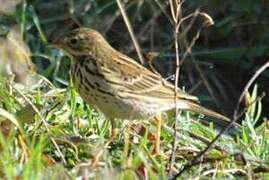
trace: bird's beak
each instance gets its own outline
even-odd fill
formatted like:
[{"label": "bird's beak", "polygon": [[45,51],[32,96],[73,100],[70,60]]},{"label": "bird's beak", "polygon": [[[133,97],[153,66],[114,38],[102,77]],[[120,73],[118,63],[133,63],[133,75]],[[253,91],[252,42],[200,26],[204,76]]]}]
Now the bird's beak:
[{"label": "bird's beak", "polygon": [[48,47],[51,48],[62,49],[62,45],[58,43],[52,43],[54,44],[49,44]]}]

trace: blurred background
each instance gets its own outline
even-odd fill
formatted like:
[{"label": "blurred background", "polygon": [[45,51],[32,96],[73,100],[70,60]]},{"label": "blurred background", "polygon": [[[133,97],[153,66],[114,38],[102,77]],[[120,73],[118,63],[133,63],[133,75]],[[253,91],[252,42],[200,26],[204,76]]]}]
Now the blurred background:
[{"label": "blurred background", "polygon": [[[180,86],[190,93],[199,97],[204,105],[230,116],[232,115],[236,104],[245,85],[258,68],[268,60],[269,50],[269,1],[263,0],[256,1],[246,0],[235,1],[231,0],[224,1],[216,0],[202,0],[198,1],[186,0],[182,6],[182,17],[186,17],[191,14],[198,11],[207,13],[216,23],[212,26],[203,28],[198,16],[194,16],[183,22],[180,31],[179,42],[181,59],[185,54],[187,55],[180,69]],[[138,60],[136,52],[127,29],[117,5],[116,1],[96,0],[0,0],[0,72],[3,77],[13,77],[16,82],[26,85],[33,85],[36,81],[35,72],[46,77],[58,87],[65,87],[68,83],[69,60],[60,52],[48,46],[68,31],[79,26],[91,27],[101,32],[114,48]],[[171,19],[170,8],[167,1],[159,0],[127,0],[123,2],[129,19],[142,50],[144,57],[150,56],[153,60],[154,68],[170,81],[174,81],[175,63],[174,26]],[[269,69],[257,79],[259,93],[265,92],[269,95]],[[263,116],[269,116],[269,98],[263,98]],[[187,49],[193,41],[195,42],[190,52],[186,54]],[[199,39],[194,39],[199,31]]]}]

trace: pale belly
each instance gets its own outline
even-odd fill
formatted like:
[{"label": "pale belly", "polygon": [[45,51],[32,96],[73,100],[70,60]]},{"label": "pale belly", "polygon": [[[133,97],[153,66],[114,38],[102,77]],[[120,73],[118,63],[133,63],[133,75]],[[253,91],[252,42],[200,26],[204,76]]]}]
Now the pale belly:
[{"label": "pale belly", "polygon": [[130,98],[116,98],[112,96],[102,93],[93,89],[89,91],[85,89],[82,89],[78,88],[81,90],[78,90],[80,95],[85,102],[96,109],[100,111],[107,117],[111,119],[115,119],[134,120],[144,119],[152,117],[158,114],[160,110],[158,106],[155,104],[140,102],[134,99]]}]

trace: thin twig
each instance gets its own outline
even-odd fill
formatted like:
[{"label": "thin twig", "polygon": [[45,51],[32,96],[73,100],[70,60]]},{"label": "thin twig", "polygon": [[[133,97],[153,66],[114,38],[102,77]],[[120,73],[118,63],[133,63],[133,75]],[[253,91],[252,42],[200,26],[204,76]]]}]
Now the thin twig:
[{"label": "thin twig", "polygon": [[[183,167],[179,173],[175,175],[172,179],[176,180],[177,178],[181,176],[183,172],[189,169],[200,160],[200,159],[215,143],[222,135],[223,134],[237,121],[239,116],[236,115],[236,112],[235,114],[232,121],[230,121],[228,125],[222,129],[216,137],[212,140],[210,144],[195,157],[185,165]],[[269,67],[269,60],[268,62],[264,64],[261,68],[260,67],[252,77],[245,87],[244,90],[241,95],[238,102],[241,102],[243,97],[244,97],[245,91],[246,93],[248,89],[251,85],[263,71]],[[251,105],[253,103],[252,101]],[[240,114],[242,114],[241,112]]]},{"label": "thin twig", "polygon": [[[46,129],[49,134],[50,130],[45,120],[42,116],[37,107],[33,104],[29,98],[25,96],[22,92],[14,87],[13,88],[24,98],[22,99],[26,99],[24,100],[31,105],[33,109],[37,114],[38,115],[45,126]],[[56,149],[60,155],[64,164],[67,164],[66,160],[64,158],[63,154],[61,152],[59,147],[53,137],[50,137],[50,139],[54,145]]]},{"label": "thin twig", "polygon": [[[175,90],[175,103],[176,111],[174,128],[175,128],[174,136],[174,140],[173,144],[172,153],[170,161],[170,168],[169,172],[171,173],[175,159],[175,154],[177,143],[177,126],[178,108],[177,104],[178,96],[178,89],[177,91],[180,68],[183,62],[187,55],[187,54],[191,54],[191,49],[199,37],[201,29],[199,30],[184,54],[180,62],[179,60],[179,46],[178,42],[179,34],[179,30],[182,25],[183,21],[194,16],[196,18],[198,14],[199,15],[205,16],[204,13],[200,13],[200,11],[198,10],[191,14],[185,17],[182,17],[181,7],[183,2],[184,1],[176,0],[173,3],[173,0],[170,0],[170,7],[172,16],[175,22],[174,23],[175,42],[176,58],[176,62],[175,83],[175,87],[174,92]],[[212,20],[208,14],[206,20],[210,19],[211,24],[209,22],[208,25],[212,25]],[[189,23],[189,28],[193,25],[195,18],[193,18],[190,24]]]},{"label": "thin twig", "polygon": [[[199,164],[201,162],[202,162],[203,155],[210,149],[213,147],[216,142],[226,131],[232,127],[232,125],[239,119],[233,119],[233,120],[229,122],[229,124],[222,129],[212,141],[208,144],[206,148],[198,153],[194,158],[181,168],[180,172],[170,179],[175,180],[182,175],[182,173],[188,170],[193,166]],[[246,111],[243,111],[239,114],[241,115]],[[251,104],[254,103],[253,101]],[[259,98],[260,99],[263,97]],[[239,115],[238,117],[240,117]]]},{"label": "thin twig", "polygon": [[262,72],[266,70],[269,66],[269,61],[267,61],[262,67],[258,69],[248,82],[241,94],[236,106],[233,116],[234,119],[238,117],[238,113],[239,107],[240,104],[243,99],[243,98],[248,91],[248,90],[253,83]]},{"label": "thin twig", "polygon": [[189,29],[193,24],[195,19],[199,16],[203,16],[205,19],[204,26],[199,29],[189,45],[188,46],[182,57],[180,67],[181,67],[185,60],[188,55],[189,54],[196,70],[197,70],[200,75],[201,79],[202,77],[203,82],[207,89],[210,94],[214,100],[215,104],[216,102],[217,107],[221,107],[220,106],[214,93],[200,67],[196,62],[195,64],[195,60],[192,54],[192,49],[198,39],[199,39],[201,31],[202,31],[203,27],[213,26],[214,22],[210,16],[205,13],[202,12],[201,13],[199,9],[187,17],[181,18],[184,19],[183,21],[187,19],[187,18],[194,17],[189,25]]},{"label": "thin twig", "polygon": [[177,21],[176,18],[175,9],[174,5],[173,0],[169,0],[170,8],[171,14],[173,19],[173,23],[175,23]]},{"label": "thin twig", "polygon": [[126,14],[126,13],[123,6],[121,1],[119,0],[117,0],[117,3],[123,18],[129,32],[134,45],[138,55],[139,59],[141,63],[141,64],[145,64],[145,63],[142,53],[141,49],[134,34],[134,32],[127,15]]},{"label": "thin twig", "polygon": [[[166,17],[169,21],[169,23],[173,25],[173,21],[169,15],[168,12],[167,14],[165,7],[166,9],[166,5],[164,8],[162,5],[159,1],[160,0],[155,0],[156,3],[162,12]],[[169,3],[168,4],[169,6]]]},{"label": "thin twig", "polygon": [[220,170],[222,169],[213,169],[206,171],[202,174],[195,178],[193,178],[194,180],[203,179],[203,177],[205,177],[210,174],[215,174],[219,172],[225,174],[234,174],[238,173],[237,174],[239,173],[245,175],[247,174],[245,170],[237,168],[233,168],[235,169]]},{"label": "thin twig", "polygon": [[[203,144],[208,145],[211,141],[208,139],[204,137],[194,133],[190,131],[187,131],[187,135],[188,134],[190,138],[188,139],[183,136],[184,135],[177,134],[177,139],[180,139],[180,141],[191,141],[191,139],[198,140],[200,142],[205,143]],[[213,148],[221,152],[228,153],[233,153],[231,152],[232,151],[226,150],[223,148],[218,144],[214,144]],[[174,135],[174,133],[175,133],[173,129],[166,125],[162,125],[162,128],[169,133],[169,134]]]},{"label": "thin twig", "polygon": [[[174,139],[171,157],[170,160],[169,173],[171,175],[175,160],[175,154],[177,147],[177,125],[178,127],[177,118],[179,113],[178,110],[178,88],[179,70],[180,61],[179,58],[179,46],[178,41],[180,24],[177,23],[180,22],[181,16],[181,4],[180,0],[175,0],[176,7],[174,5],[172,1],[172,0],[170,0],[170,4],[172,16],[175,22],[174,23],[175,28],[174,33],[175,44],[176,58],[176,63],[175,82],[174,86],[175,96],[175,107],[176,111],[175,115],[174,132]],[[176,9],[176,13],[175,11],[175,7]]]}]

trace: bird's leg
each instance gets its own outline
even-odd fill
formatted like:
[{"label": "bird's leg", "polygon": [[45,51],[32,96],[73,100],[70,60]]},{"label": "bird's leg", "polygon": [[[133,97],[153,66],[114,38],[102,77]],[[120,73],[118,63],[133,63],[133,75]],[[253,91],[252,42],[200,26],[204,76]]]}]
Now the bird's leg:
[{"label": "bird's leg", "polygon": [[156,155],[160,154],[160,143],[161,129],[162,121],[160,116],[155,116],[154,119],[156,123],[157,135],[156,139],[155,144],[154,154],[158,154]]},{"label": "bird's leg", "polygon": [[115,138],[117,134],[115,120],[114,119],[109,121],[111,122],[111,137],[114,138]]},{"label": "bird's leg", "polygon": [[113,141],[117,135],[116,127],[115,127],[116,125],[114,119],[109,121],[111,122],[111,136],[108,141],[107,141],[102,149],[98,152],[96,156],[94,156],[94,158],[90,166],[91,168],[95,168],[96,167],[98,163],[100,158],[102,155],[104,151]]}]

